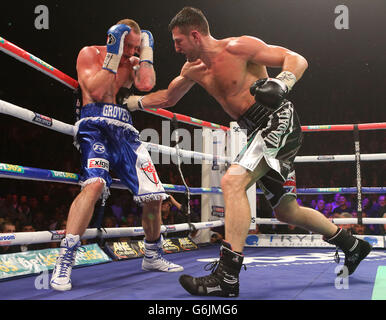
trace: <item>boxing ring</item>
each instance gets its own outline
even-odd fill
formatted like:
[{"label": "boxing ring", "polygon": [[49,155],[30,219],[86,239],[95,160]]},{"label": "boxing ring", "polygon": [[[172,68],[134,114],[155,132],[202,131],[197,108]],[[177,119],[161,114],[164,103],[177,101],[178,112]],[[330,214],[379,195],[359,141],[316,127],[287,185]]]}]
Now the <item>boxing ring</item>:
[{"label": "boxing ring", "polygon": [[[240,273],[240,282],[241,288],[238,300],[351,300],[386,299],[386,258],[384,236],[377,237],[368,236],[366,240],[371,241],[375,248],[361,264],[356,272],[349,279],[336,278],[337,264],[333,261],[334,248],[321,242],[319,237],[310,235],[298,237],[297,242],[295,235],[258,235],[250,234],[247,239],[245,251],[245,261],[248,271]],[[37,278],[45,274],[40,271],[23,277],[10,278],[0,282],[0,291],[8,292],[2,299],[11,300],[163,300],[206,300],[206,297],[192,297],[181,288],[178,282],[179,274],[143,272],[140,267],[141,259],[129,259],[118,261],[109,260],[104,263],[74,268],[72,275],[74,286],[72,290],[67,292],[60,292],[50,289],[43,284],[39,289],[36,283]],[[386,130],[386,123],[302,126],[302,131],[306,133],[326,131],[354,131],[355,155],[331,155],[297,156],[294,163],[343,162],[356,162],[357,185],[353,187],[307,188],[297,188],[298,195],[335,194],[356,194],[358,201],[358,217],[331,219],[334,224],[386,224],[386,218],[370,218],[362,217],[361,199],[362,194],[386,194],[386,187],[365,187],[361,185],[360,165],[362,161],[381,161],[386,159],[386,153],[361,154],[359,146],[359,131],[364,130]],[[77,173],[57,171],[46,168],[32,168],[17,164],[0,163],[0,178],[53,182],[79,185],[79,177]],[[24,50],[0,37],[0,50],[45,74],[74,90],[78,87],[77,81]],[[74,136],[74,126],[5,101],[0,100],[0,112],[69,136]],[[172,261],[184,266],[186,273],[195,276],[202,275],[205,264],[218,258],[219,245],[200,244],[198,250],[170,254]],[[0,245],[20,245],[55,242],[59,242],[64,235],[64,229],[55,231],[21,232],[10,234],[0,234]],[[230,163],[232,159],[228,157],[181,149],[177,146],[171,147],[143,142],[149,151],[175,156],[179,159],[196,159],[210,163]],[[211,130],[230,131],[230,128],[161,109],[148,109],[144,111],[160,117]],[[81,239],[108,239],[144,235],[143,230],[140,226],[132,228],[107,228],[102,232],[98,229],[87,229]],[[202,222],[161,226],[161,233],[198,230],[224,226],[223,219],[210,221],[207,216]],[[185,185],[163,184],[166,192],[199,195],[221,194],[221,189],[217,186],[205,187],[189,187]],[[274,219],[256,218],[254,223],[271,225],[284,224]],[[113,179],[112,189],[126,189],[118,179]],[[307,246],[302,242],[304,238],[308,239]],[[214,300],[220,300],[224,298],[210,297]],[[257,189],[256,194],[262,194],[261,190]],[[7,266],[0,265],[0,271]]]}]

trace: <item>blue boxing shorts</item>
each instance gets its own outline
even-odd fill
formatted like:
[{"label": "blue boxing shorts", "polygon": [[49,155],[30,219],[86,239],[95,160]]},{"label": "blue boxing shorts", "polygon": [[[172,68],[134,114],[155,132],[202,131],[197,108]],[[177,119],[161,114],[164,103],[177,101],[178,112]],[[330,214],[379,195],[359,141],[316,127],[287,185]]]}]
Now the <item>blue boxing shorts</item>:
[{"label": "blue boxing shorts", "polygon": [[134,199],[137,203],[141,203],[153,200],[164,200],[168,197],[161,183],[149,153],[146,148],[139,139],[139,133],[133,126],[130,112],[124,107],[116,104],[98,103],[92,103],[86,105],[81,108],[80,119],[75,125],[76,132],[75,139],[75,144],[81,152],[81,183],[82,187],[98,180],[103,182],[105,186],[103,197],[107,198],[112,181],[110,170],[114,172],[133,195]]}]

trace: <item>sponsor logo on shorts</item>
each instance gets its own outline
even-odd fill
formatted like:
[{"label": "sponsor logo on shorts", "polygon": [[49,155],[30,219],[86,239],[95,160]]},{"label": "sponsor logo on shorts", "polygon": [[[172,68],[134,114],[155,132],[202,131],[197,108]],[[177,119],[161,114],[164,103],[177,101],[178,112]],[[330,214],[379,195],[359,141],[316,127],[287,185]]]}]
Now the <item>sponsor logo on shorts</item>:
[{"label": "sponsor logo on shorts", "polygon": [[107,171],[109,171],[109,161],[105,159],[101,158],[89,158],[88,161],[87,168],[98,168],[103,169]]},{"label": "sponsor logo on shorts", "polygon": [[94,153],[95,152],[99,154],[103,154],[105,151],[105,146],[101,143],[94,143],[93,146]]},{"label": "sponsor logo on shorts", "polygon": [[288,129],[289,127],[292,115],[292,111],[289,109],[285,109],[277,114],[278,117],[276,126],[277,127],[272,130],[267,130],[267,134],[264,138],[264,142],[265,141],[273,147],[277,148],[281,145],[282,137]]},{"label": "sponsor logo on shorts", "polygon": [[41,124],[45,126],[51,127],[52,125],[52,118],[36,113],[35,112],[35,117],[31,120],[37,123]]},{"label": "sponsor logo on shorts", "polygon": [[5,43],[5,39],[1,37],[0,38],[0,43]]},{"label": "sponsor logo on shorts", "polygon": [[148,179],[155,184],[158,184],[159,182],[156,170],[150,159],[148,161],[141,163],[141,169],[145,174]]},{"label": "sponsor logo on shorts", "polygon": [[19,173],[24,173],[24,168],[22,166],[6,164],[0,163],[0,171],[5,171]]}]

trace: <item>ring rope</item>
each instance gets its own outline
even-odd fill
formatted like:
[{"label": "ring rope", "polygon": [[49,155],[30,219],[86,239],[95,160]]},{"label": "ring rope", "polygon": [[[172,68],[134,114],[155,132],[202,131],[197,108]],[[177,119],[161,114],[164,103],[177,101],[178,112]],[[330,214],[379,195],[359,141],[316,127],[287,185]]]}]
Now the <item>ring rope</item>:
[{"label": "ring rope", "polygon": [[[0,246],[19,245],[35,244],[40,243],[60,242],[60,236],[65,234],[65,230],[54,230],[52,231],[22,232],[10,233],[5,233],[1,235],[2,239],[6,239],[8,241],[1,241]],[[98,237],[103,239],[108,238],[112,238],[136,236],[144,235],[143,227],[118,227],[116,228],[105,228],[103,233],[100,233],[97,228],[86,229],[85,233],[82,235],[81,239],[94,239]],[[161,225],[161,233],[168,233],[186,231],[190,230],[191,228],[190,224],[186,223],[170,225]],[[197,230],[202,229],[224,226],[224,222],[220,219],[215,221],[192,223]]]},{"label": "ring rope", "polygon": [[[52,118],[47,116],[41,115],[25,108],[20,107],[0,99],[0,113],[6,114],[23,120],[67,135],[74,136],[75,134],[75,128],[74,126]],[[356,160],[355,155],[318,155],[316,156],[297,156],[294,161],[295,163],[316,162],[329,162],[354,161]],[[232,159],[230,157],[222,156],[215,156],[194,151],[184,150],[180,149],[178,152],[183,158],[201,160],[212,162],[215,161],[218,163],[231,163]],[[170,155],[177,155],[177,151],[175,148],[142,141],[148,150]],[[386,160],[386,153],[379,153],[375,154],[361,154],[361,161],[369,161]]]},{"label": "ring rope", "polygon": [[[53,170],[42,169],[4,163],[0,163],[0,177],[5,178],[11,178],[25,180],[29,180],[51,182],[55,182],[71,184],[79,184],[80,178],[78,174]],[[334,194],[338,193],[347,194],[353,194],[357,192],[357,188],[353,187],[334,187],[330,188],[297,188],[297,194],[307,195],[320,194]],[[222,192],[221,188],[217,187],[206,188],[194,187],[189,187],[189,192],[196,195],[201,194],[221,194]],[[182,185],[162,184],[166,191],[177,193],[184,193],[187,191],[186,186]],[[362,187],[362,194],[381,194],[386,193],[386,187]],[[121,183],[119,179],[113,178],[111,188],[120,189],[128,189],[125,185]],[[263,194],[262,189],[257,189],[257,194]]]}]

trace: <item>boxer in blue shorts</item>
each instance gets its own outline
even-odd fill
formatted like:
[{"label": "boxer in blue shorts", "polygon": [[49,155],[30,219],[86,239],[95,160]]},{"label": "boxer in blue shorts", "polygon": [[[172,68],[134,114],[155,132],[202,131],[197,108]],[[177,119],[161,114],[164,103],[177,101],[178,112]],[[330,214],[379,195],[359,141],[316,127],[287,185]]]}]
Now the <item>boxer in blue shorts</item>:
[{"label": "boxer in blue shorts", "polygon": [[[149,31],[141,30],[135,20],[123,19],[109,29],[106,46],[91,46],[83,48],[78,55],[77,64],[78,81],[82,92],[83,105],[80,112],[80,118],[75,125],[76,131],[75,143],[80,150],[82,167],[81,178],[82,189],[71,205],[67,222],[66,237],[61,241],[60,251],[50,282],[53,289],[62,291],[72,289],[71,274],[77,250],[80,245],[80,238],[90,223],[96,202],[100,199],[105,202],[109,194],[109,188],[112,182],[110,170],[114,171],[133,195],[135,201],[143,206],[142,221],[145,237],[145,254],[142,264],[142,269],[169,272],[183,271],[183,267],[169,262],[162,257],[162,237],[160,233],[161,221],[161,202],[168,197],[163,188],[149,154],[139,139],[139,133],[133,126],[130,112],[140,109],[140,104],[130,108],[117,104],[116,96],[121,87],[129,88],[134,84],[139,91],[150,91],[155,85],[155,74],[153,66],[153,37]],[[134,55],[139,53],[139,58]]]}]

